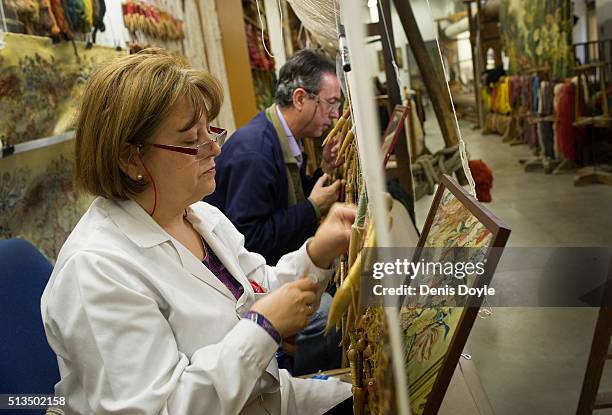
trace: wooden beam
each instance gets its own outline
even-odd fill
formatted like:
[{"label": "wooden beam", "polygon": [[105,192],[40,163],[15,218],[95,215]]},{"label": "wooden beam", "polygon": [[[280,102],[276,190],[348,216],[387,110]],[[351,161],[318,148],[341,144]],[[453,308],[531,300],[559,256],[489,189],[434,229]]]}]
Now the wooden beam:
[{"label": "wooden beam", "polygon": [[472,10],[471,3],[472,5],[472,0],[466,0],[465,2],[467,9],[468,23],[469,25],[470,41],[472,60],[473,72],[473,82],[476,106],[477,123],[476,128],[480,129],[484,122],[481,118],[482,110],[481,112],[482,101],[481,103],[482,98],[480,82],[480,75],[478,70],[476,50],[476,31],[474,26]]},{"label": "wooden beam", "polygon": [[[598,391],[605,364],[610,346],[610,338],[612,334],[612,308],[604,306],[600,308],[594,334],[583,383],[576,414],[579,415],[591,415],[593,410],[597,408],[603,408],[610,407],[605,404],[612,401],[612,396],[608,393],[598,394]],[[611,284],[608,282],[606,285],[608,291]]]},{"label": "wooden beam", "polygon": [[[379,0],[383,14],[379,20],[379,25],[381,36],[383,52],[385,72],[387,83],[387,91],[389,98],[391,112],[390,117],[396,105],[402,105],[402,96],[396,76],[395,69],[392,64],[392,57],[395,53],[395,46],[391,14],[391,7],[390,0]],[[414,207],[415,197],[412,182],[411,162],[410,151],[406,138],[408,132],[405,128],[402,134],[396,143],[395,152],[397,160],[398,172],[398,178],[400,186],[412,199],[412,207],[409,212],[411,218],[415,218]],[[385,31],[384,22],[387,26]]]},{"label": "wooden beam", "polygon": [[367,23],[366,26],[366,36],[370,37],[379,35],[381,34],[380,27],[378,23]]},{"label": "wooden beam", "polygon": [[258,111],[256,104],[255,95],[247,45],[245,25],[243,19],[244,13],[241,0],[217,0],[216,3],[220,29],[222,34],[221,39],[229,87],[229,94],[231,98],[236,128],[240,128],[256,115]]},{"label": "wooden beam", "polygon": [[[378,23],[381,36],[385,72],[387,84],[387,91],[390,103],[390,107],[393,109],[397,105],[402,105],[402,100],[398,82],[395,74],[395,70],[392,64],[392,58],[395,52],[395,44],[391,17],[390,4],[390,0],[380,0],[381,9],[384,16],[381,15]],[[384,22],[386,22],[387,28],[387,32],[385,29]]]},{"label": "wooden beam", "polygon": [[[430,99],[443,136],[446,147],[451,147],[459,144],[459,137],[458,132],[454,124],[454,118],[452,110],[452,105],[445,85],[445,80],[440,78],[441,74],[436,73],[434,66],[429,56],[419,29],[409,1],[401,0],[394,0],[394,4],[398,14],[418,66]],[[458,170],[457,174],[457,178],[461,185],[467,184],[467,180],[462,170]]]}]

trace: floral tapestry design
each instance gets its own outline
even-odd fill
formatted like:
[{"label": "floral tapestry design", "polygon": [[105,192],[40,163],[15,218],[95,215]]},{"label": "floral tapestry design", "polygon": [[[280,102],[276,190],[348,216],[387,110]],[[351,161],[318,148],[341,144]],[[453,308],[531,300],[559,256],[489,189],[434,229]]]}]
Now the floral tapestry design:
[{"label": "floral tapestry design", "polygon": [[[53,44],[50,38],[8,33],[3,33],[0,46],[0,139],[11,144],[17,144],[64,133],[73,129],[73,123],[85,83],[96,66],[122,54],[111,48],[94,45],[88,50],[83,42]],[[31,242],[53,262],[65,240],[92,200],[91,196],[76,194],[73,179],[74,142],[71,140],[14,154],[0,160],[0,238],[20,237]]]},{"label": "floral tapestry design", "polygon": [[514,74],[520,74],[527,70],[548,66],[552,78],[561,78],[570,75],[573,67],[572,38],[572,27],[570,3],[568,0],[501,0],[500,7],[500,23],[501,35],[505,53],[509,58],[509,73]]},{"label": "floral tapestry design", "polygon": [[96,66],[119,55],[113,48],[94,45],[91,49],[86,49],[84,42],[53,44],[51,38],[9,33],[4,33],[0,52],[0,127],[0,139],[11,144],[16,144],[40,138],[57,135],[71,130],[78,105],[78,101],[89,75]]},{"label": "floral tapestry design", "polygon": [[[456,302],[454,296],[430,295],[421,297],[415,296],[407,297],[400,311],[400,319],[402,334],[404,341],[404,364],[408,375],[410,402],[413,414],[418,415],[422,413],[437,376],[441,368],[453,335],[458,325],[463,309],[455,306]],[[447,259],[468,262],[478,262],[484,259],[492,242],[492,234],[447,188],[443,194],[424,245],[425,249],[421,257],[426,262],[443,262]],[[443,286],[448,282],[444,278],[454,279],[454,276],[431,275],[431,276],[418,275],[410,285],[425,284],[431,286]],[[457,258],[457,251],[452,248],[471,248],[460,252],[466,258]],[[466,284],[472,286],[475,275],[467,275]],[[415,304],[428,304],[428,307],[416,307]]]},{"label": "floral tapestry design", "polygon": [[70,140],[65,142],[11,156],[0,161],[0,239],[18,237],[30,241],[49,259],[54,262],[61,247],[76,224],[91,202],[93,197],[77,193],[74,188],[73,177],[73,152],[74,142]]}]

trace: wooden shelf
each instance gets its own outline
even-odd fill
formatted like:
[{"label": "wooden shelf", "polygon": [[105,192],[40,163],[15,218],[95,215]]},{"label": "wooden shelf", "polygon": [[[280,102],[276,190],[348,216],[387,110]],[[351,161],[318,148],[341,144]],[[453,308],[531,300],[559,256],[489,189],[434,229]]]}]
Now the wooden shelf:
[{"label": "wooden shelf", "polygon": [[612,116],[598,115],[600,116],[588,117],[580,117],[572,124],[577,127],[581,126],[594,125],[600,127],[612,126]]},{"label": "wooden shelf", "polygon": [[601,392],[597,394],[597,396],[593,409],[596,410],[601,409],[612,408],[612,392]]},{"label": "wooden shelf", "polygon": [[599,62],[595,62],[588,64],[581,65],[574,67],[575,71],[584,71],[600,67],[604,67],[607,63],[600,61]]}]

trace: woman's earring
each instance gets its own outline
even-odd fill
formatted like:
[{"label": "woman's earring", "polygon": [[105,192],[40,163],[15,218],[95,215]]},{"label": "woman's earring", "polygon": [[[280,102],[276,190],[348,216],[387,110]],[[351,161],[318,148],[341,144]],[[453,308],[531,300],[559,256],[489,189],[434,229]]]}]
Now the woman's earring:
[{"label": "woman's earring", "polygon": [[136,177],[138,181],[141,181],[143,179],[143,175],[139,173]]}]

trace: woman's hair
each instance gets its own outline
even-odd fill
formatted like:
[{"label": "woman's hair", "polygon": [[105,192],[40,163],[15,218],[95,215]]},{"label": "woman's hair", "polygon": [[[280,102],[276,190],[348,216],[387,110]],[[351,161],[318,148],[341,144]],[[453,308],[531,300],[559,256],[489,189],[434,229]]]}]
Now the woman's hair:
[{"label": "woman's hair", "polygon": [[124,200],[143,191],[147,184],[130,178],[121,167],[125,164],[126,156],[135,152],[126,150],[130,144],[140,146],[143,153],[147,151],[151,140],[158,127],[168,116],[180,99],[187,98],[195,111],[188,129],[194,126],[204,114],[208,123],[217,117],[223,98],[221,84],[207,72],[190,69],[184,62],[161,49],[152,48],[143,50],[136,54],[116,59],[96,70],[89,80],[82,98],[81,108],[76,122],[75,173],[78,187],[92,194],[115,200]]}]

